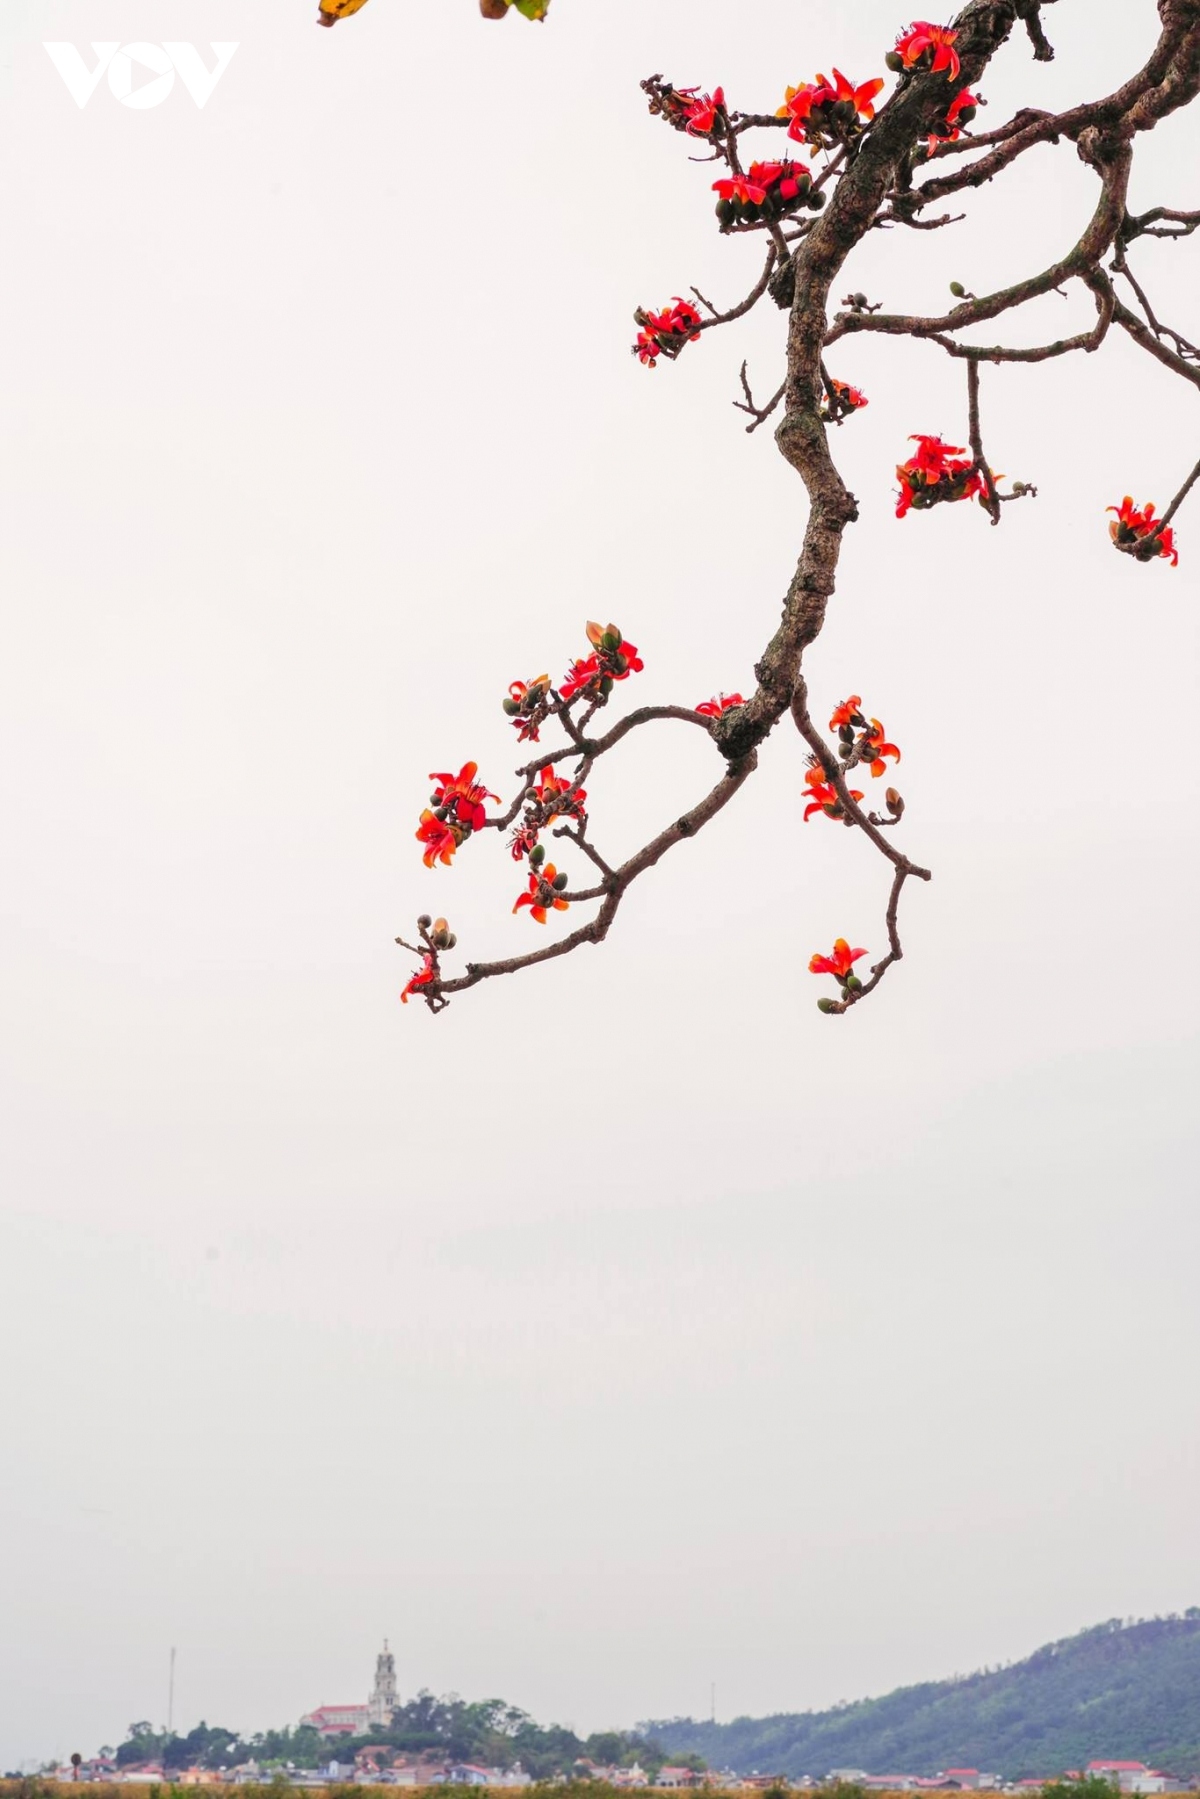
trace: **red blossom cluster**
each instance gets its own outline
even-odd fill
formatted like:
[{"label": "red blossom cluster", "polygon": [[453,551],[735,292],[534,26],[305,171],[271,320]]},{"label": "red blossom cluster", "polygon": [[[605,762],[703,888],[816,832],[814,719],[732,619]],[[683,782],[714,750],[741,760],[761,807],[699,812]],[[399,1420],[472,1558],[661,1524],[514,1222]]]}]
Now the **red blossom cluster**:
[{"label": "red blossom cluster", "polygon": [[440,979],[439,952],[453,948],[457,942],[456,934],[451,931],[445,917],[432,920],[425,914],[417,923],[428,948],[422,957],[421,966],[415,971],[401,992],[401,1002],[406,1004],[412,995],[435,1000],[437,984]]},{"label": "red blossom cluster", "polygon": [[918,451],[895,470],[901,488],[895,515],[902,519],[911,508],[926,509],[940,501],[957,501],[984,494],[986,490],[982,475],[962,448],[947,445],[937,436],[911,433],[911,440],[919,445]]},{"label": "red blossom cluster", "polygon": [[541,769],[537,783],[531,793],[521,822],[514,831],[510,840],[511,852],[516,861],[528,855],[537,844],[540,832],[557,818],[572,819],[582,824],[586,822],[586,790],[575,786],[569,779],[556,776],[553,765]]},{"label": "red blossom cluster", "polygon": [[958,35],[955,29],[923,22],[915,22],[897,37],[895,47],[885,58],[888,68],[894,72],[945,72],[948,80],[956,80],[960,72],[959,56],[953,47]]},{"label": "red blossom cluster", "polygon": [[[803,819],[806,823],[814,814],[823,813],[830,818],[841,820],[848,824],[852,822],[827,772],[815,757],[811,760],[805,778],[809,803],[805,807]],[[851,798],[857,803],[865,796],[861,791],[850,789]]]},{"label": "red blossom cluster", "polygon": [[873,101],[884,86],[883,78],[875,78],[857,87],[835,67],[832,80],[819,73],[814,82],[787,87],[783,106],[777,109],[776,117],[789,119],[787,136],[795,141],[826,148],[847,143],[875,118]]},{"label": "red blossom cluster", "polygon": [[[862,991],[862,983],[852,971],[854,962],[868,954],[865,948],[852,948],[845,938],[837,938],[830,955],[815,953],[809,962],[809,971],[815,974],[832,976],[840,982],[843,1004],[856,994]],[[817,1001],[819,1010],[827,1013],[836,1010],[838,1002],[827,999]]]},{"label": "red blossom cluster", "polygon": [[567,701],[582,693],[591,698],[607,698],[615,681],[625,680],[632,673],[641,672],[644,666],[635,646],[625,640],[619,628],[611,623],[606,627],[589,620],[586,630],[594,651],[588,657],[574,660],[560,688],[561,700]]},{"label": "red blossom cluster", "polygon": [[530,851],[529,860],[531,869],[527,890],[518,896],[513,908],[513,914],[527,907],[534,921],[545,925],[549,909],[566,910],[570,903],[561,895],[568,885],[568,877],[565,872],[557,870],[553,863],[545,863],[545,850],[539,845]]},{"label": "red blossom cluster", "polygon": [[867,406],[869,399],[856,388],[831,376],[828,381],[820,408],[820,416],[825,423],[839,423],[854,412]]},{"label": "red blossom cluster", "polygon": [[550,709],[551,693],[549,674],[540,674],[528,682],[516,681],[510,684],[508,697],[502,702],[503,709],[509,716],[518,732],[518,741],[538,741],[540,727]]},{"label": "red blossom cluster", "polygon": [[1148,501],[1143,508],[1136,508],[1131,496],[1126,495],[1119,507],[1111,506],[1105,510],[1116,515],[1109,525],[1111,539],[1118,549],[1146,561],[1162,556],[1168,558],[1173,566],[1178,566],[1178,552],[1175,546],[1173,528],[1156,519],[1154,504]]},{"label": "red blossom cluster", "polygon": [[901,760],[901,753],[897,746],[887,741],[884,727],[878,719],[869,719],[861,712],[861,695],[853,694],[835,708],[830,720],[830,729],[838,732],[840,757],[847,768],[863,763],[867,765],[873,777],[878,778],[887,772],[885,757],[897,763]]},{"label": "red blossom cluster", "polygon": [[697,705],[694,710],[701,716],[711,718],[719,718],[728,711],[745,703],[743,696],[739,693],[728,694],[721,693]]},{"label": "red blossom cluster", "polygon": [[632,351],[646,367],[655,367],[658,356],[664,355],[672,360],[678,356],[687,343],[700,336],[701,316],[695,306],[675,295],[673,305],[657,313],[640,308],[635,313],[635,322],[641,327]]},{"label": "red blossom cluster", "polygon": [[927,149],[931,154],[940,142],[949,142],[959,139],[962,129],[973,121],[979,105],[983,103],[978,96],[964,88],[952,99],[940,121],[935,124],[927,141]]},{"label": "red blossom cluster", "polygon": [[786,159],[781,161],[753,162],[745,174],[739,173],[712,183],[713,190],[719,195],[715,211],[723,227],[754,224],[764,219],[776,220],[802,207],[818,210],[824,205],[824,194],[812,185],[811,172],[804,163]]},{"label": "red blossom cluster", "polygon": [[477,764],[471,760],[455,775],[448,773],[431,773],[429,778],[439,784],[431,798],[430,807],[422,811],[416,837],[425,847],[423,859],[426,866],[432,868],[438,860],[448,867],[458,847],[474,832],[482,828],[487,820],[483,801],[490,799],[499,802],[499,797],[476,782]]},{"label": "red blossom cluster", "polygon": [[700,93],[697,87],[676,91],[678,98],[684,102],[683,113],[685,128],[691,135],[710,136],[724,111],[725,103],[723,89],[718,85],[711,95]]}]

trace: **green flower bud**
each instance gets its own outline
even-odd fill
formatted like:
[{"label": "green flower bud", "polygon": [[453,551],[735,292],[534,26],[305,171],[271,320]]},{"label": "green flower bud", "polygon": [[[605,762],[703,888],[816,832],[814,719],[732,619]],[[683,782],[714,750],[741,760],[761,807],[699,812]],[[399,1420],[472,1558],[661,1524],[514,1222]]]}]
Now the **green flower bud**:
[{"label": "green flower bud", "polygon": [[426,930],[432,925],[432,916],[427,914],[421,914],[417,920],[418,928]]},{"label": "green flower bud", "polygon": [[964,285],[956,280],[952,280],[949,285],[949,290],[954,297],[961,299],[965,297],[966,291]]},{"label": "green flower bud", "polygon": [[614,629],[609,629],[603,633],[600,642],[600,647],[606,651],[611,652],[619,650],[622,640],[620,632]]},{"label": "green flower bud", "polygon": [[569,877],[565,871],[560,871],[556,874],[552,884],[555,889],[560,892],[564,890],[569,884]]},{"label": "green flower bud", "polygon": [[863,984],[859,978],[851,972],[846,978],[845,985],[847,990],[853,993],[861,992]]},{"label": "green flower bud", "polygon": [[829,1014],[835,1011],[836,1002],[824,996],[816,1002],[818,1010],[824,1014]]},{"label": "green flower bud", "polygon": [[506,697],[502,702],[502,707],[506,714],[510,716],[515,716],[519,714],[520,710],[520,703],[511,697]]},{"label": "green flower bud", "polygon": [[601,694],[605,697],[609,696],[612,691],[614,683],[611,677],[606,676],[601,679],[600,688]]},{"label": "green flower bud", "polygon": [[540,866],[544,860],[546,852],[542,845],[538,844],[529,851],[529,861],[532,867],[536,868]]},{"label": "green flower bud", "polygon": [[902,57],[896,50],[887,52],[884,59],[886,67],[893,73],[899,73],[903,71],[905,65]]},{"label": "green flower bud", "polygon": [[806,202],[809,209],[815,211],[819,211],[825,206],[825,195],[823,191],[814,188],[809,192]]}]

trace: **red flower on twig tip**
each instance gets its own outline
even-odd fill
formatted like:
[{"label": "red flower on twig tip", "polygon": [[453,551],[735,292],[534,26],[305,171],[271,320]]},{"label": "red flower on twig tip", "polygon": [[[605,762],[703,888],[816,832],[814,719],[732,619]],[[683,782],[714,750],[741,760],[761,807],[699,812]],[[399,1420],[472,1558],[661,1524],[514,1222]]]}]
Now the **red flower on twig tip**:
[{"label": "red flower on twig tip", "polygon": [[695,711],[702,717],[719,718],[727,711],[746,703],[740,693],[728,694],[722,692],[709,700],[696,706]]},{"label": "red flower on twig tip", "polygon": [[604,626],[589,620],[586,629],[588,638],[594,647],[593,655],[574,660],[560,688],[562,699],[569,700],[582,692],[594,698],[605,698],[615,682],[627,679],[630,674],[642,671],[645,667],[636,646],[624,639],[619,627],[612,624]]},{"label": "red flower on twig tip", "polygon": [[457,831],[451,824],[437,817],[428,808],[421,812],[416,838],[426,846],[423,858],[426,867],[432,868],[437,860],[449,866],[458,847],[467,833]]},{"label": "red flower on twig tip", "polygon": [[853,693],[849,698],[836,706],[830,719],[830,730],[851,729],[865,723],[861,710],[861,696]]},{"label": "red flower on twig tip", "polygon": [[1175,547],[1173,527],[1163,527],[1156,518],[1153,502],[1147,502],[1143,508],[1136,508],[1131,496],[1126,495],[1119,507],[1111,506],[1105,510],[1116,515],[1109,527],[1111,539],[1116,547],[1145,561],[1161,555],[1170,560],[1172,566],[1178,566],[1178,553]]},{"label": "red flower on twig tip", "polygon": [[[846,816],[840,797],[819,764],[814,764],[808,771],[805,778],[809,793],[810,803],[806,806],[802,821],[807,822],[815,813],[822,812],[831,818],[840,819]],[[849,790],[851,798],[856,802],[865,797],[860,790]]]},{"label": "red flower on twig tip", "polygon": [[820,145],[828,137],[850,136],[874,119],[874,99],[884,86],[883,78],[876,78],[857,87],[835,67],[832,82],[821,73],[814,82],[786,88],[784,105],[777,109],[776,117],[789,119],[788,138]]},{"label": "red flower on twig tip", "polygon": [[501,703],[518,731],[518,741],[538,741],[540,724],[544,718],[550,689],[550,679],[547,673],[533,678],[530,682],[516,681],[510,684],[508,698]]},{"label": "red flower on twig tip", "polygon": [[986,487],[982,475],[959,447],[946,445],[939,437],[913,433],[911,440],[918,444],[918,451],[896,470],[900,488],[896,516],[903,519],[911,507],[925,509],[940,501],[955,501],[986,494]]},{"label": "red flower on twig tip", "polygon": [[718,86],[711,95],[699,94],[697,89],[675,90],[678,94],[687,96],[687,103],[684,110],[687,131],[694,135],[708,135],[712,132],[718,111],[724,110],[725,101],[723,88]]},{"label": "red flower on twig tip", "polygon": [[402,991],[400,997],[402,1003],[407,1004],[409,997],[427,987],[437,980],[438,975],[433,956],[428,953],[424,955],[421,969],[414,973]]},{"label": "red flower on twig tip", "polygon": [[641,327],[633,350],[645,366],[654,367],[658,356],[664,354],[673,359],[678,356],[685,345],[699,336],[701,316],[695,306],[675,295],[673,306],[658,313],[640,308],[635,314],[635,320]]},{"label": "red flower on twig tip", "polygon": [[806,203],[811,207],[817,207],[823,198],[813,191],[810,169],[799,161],[786,159],[777,161],[753,162],[745,173],[738,172],[712,183],[713,190],[718,194],[717,215],[723,225],[757,223],[761,216],[769,220],[780,218]]},{"label": "red flower on twig tip", "polygon": [[953,46],[959,36],[955,29],[923,22],[915,22],[897,37],[894,50],[888,57],[889,66],[898,69],[921,69],[945,73],[950,81],[956,80],[960,72],[959,57]]},{"label": "red flower on twig tip", "polygon": [[513,907],[513,914],[527,906],[534,920],[542,925],[546,922],[549,909],[564,910],[569,909],[569,903],[561,897],[561,889],[567,885],[567,876],[557,871],[554,864],[548,863],[540,869],[530,873],[528,890],[519,896]]},{"label": "red flower on twig tip", "polygon": [[885,758],[890,756],[897,764],[901,759],[901,753],[897,747],[885,739],[884,726],[876,719],[870,719],[871,729],[865,735],[863,746],[865,752],[864,760],[868,760],[871,774],[875,777],[883,776],[887,772]]},{"label": "red flower on twig tip", "polygon": [[818,974],[829,974],[844,982],[854,963],[868,952],[863,948],[852,949],[846,939],[840,938],[835,941],[831,955],[827,956],[816,953],[810,960],[809,971]]}]

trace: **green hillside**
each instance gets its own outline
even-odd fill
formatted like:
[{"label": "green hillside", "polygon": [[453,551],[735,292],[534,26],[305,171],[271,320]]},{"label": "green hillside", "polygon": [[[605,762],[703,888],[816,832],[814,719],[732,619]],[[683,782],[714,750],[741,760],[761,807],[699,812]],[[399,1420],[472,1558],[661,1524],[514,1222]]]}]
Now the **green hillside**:
[{"label": "green hillside", "polygon": [[1182,1775],[1200,1774],[1200,1608],[1191,1608],[1185,1615],[1127,1624],[1114,1620],[1040,1649],[1027,1659],[1002,1669],[900,1689],[886,1696],[822,1712],[790,1713],[718,1724],[681,1718],[644,1725],[669,1751],[698,1753],[713,1767],[824,1777],[833,1768],[853,1767],[876,1773],[905,1772],[928,1776],[948,1767],[974,1767],[1013,1778],[1057,1773],[1095,1759],[1134,1759]]}]

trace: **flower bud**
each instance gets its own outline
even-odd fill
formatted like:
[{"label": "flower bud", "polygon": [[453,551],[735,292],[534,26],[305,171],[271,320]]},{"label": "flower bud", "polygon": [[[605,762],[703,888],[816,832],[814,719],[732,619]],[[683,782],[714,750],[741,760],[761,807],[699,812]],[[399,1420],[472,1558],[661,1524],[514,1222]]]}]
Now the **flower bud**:
[{"label": "flower bud", "polygon": [[836,1002],[824,996],[816,1002],[818,1010],[824,1014],[829,1014],[835,1012]]},{"label": "flower bud", "polygon": [[963,299],[966,294],[965,286],[960,282],[956,280],[952,280],[949,285],[949,290],[953,296],[959,299]]},{"label": "flower bud", "polygon": [[422,914],[417,918],[418,929],[428,930],[433,921],[430,915],[426,914]]},{"label": "flower bud", "polygon": [[556,874],[552,884],[555,889],[560,892],[564,890],[569,884],[569,877],[565,871],[560,871]]},{"label": "flower bud", "polygon": [[888,809],[897,817],[903,812],[905,803],[899,791],[890,785],[885,792],[885,799]]},{"label": "flower bud", "polygon": [[429,933],[431,941],[437,949],[442,949],[448,947],[450,936],[448,925],[445,918],[440,917],[435,920]]},{"label": "flower bud", "polygon": [[536,868],[540,866],[545,858],[545,850],[542,845],[538,844],[529,851],[529,860],[532,867]]},{"label": "flower bud", "polygon": [[451,932],[448,936],[445,946],[448,949],[453,949],[457,943],[457,937],[455,933]]},{"label": "flower bud", "polygon": [[851,973],[846,976],[845,982],[845,986],[848,991],[852,993],[862,992],[862,981],[855,975]]},{"label": "flower bud", "polygon": [[510,697],[506,697],[502,702],[502,707],[506,714],[510,716],[514,716],[518,715],[521,709],[520,702]]},{"label": "flower bud", "polygon": [[884,58],[886,67],[893,73],[901,73],[904,68],[904,62],[902,57],[897,51],[893,50],[886,53]]},{"label": "flower bud", "polygon": [[610,652],[619,651],[622,639],[620,632],[614,627],[610,626],[603,634],[600,640],[600,648]]},{"label": "flower bud", "polygon": [[814,188],[806,196],[806,204],[810,210],[819,211],[825,206],[825,193],[821,190]]}]

